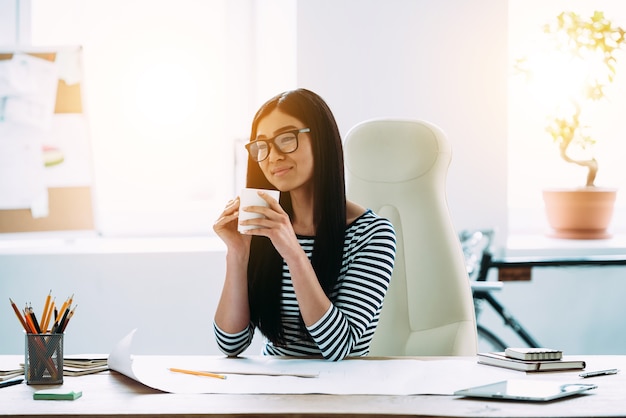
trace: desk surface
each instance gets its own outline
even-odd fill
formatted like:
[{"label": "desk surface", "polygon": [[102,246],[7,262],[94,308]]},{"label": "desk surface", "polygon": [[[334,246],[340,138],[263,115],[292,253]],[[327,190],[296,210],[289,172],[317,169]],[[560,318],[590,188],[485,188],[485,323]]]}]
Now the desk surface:
[{"label": "desk surface", "polygon": [[[76,401],[35,401],[32,397],[33,392],[46,386],[30,386],[23,384],[0,389],[0,416],[44,416],[51,417],[73,415],[92,417],[143,416],[155,415],[185,417],[190,416],[241,416],[261,414],[265,417],[314,415],[319,416],[369,416],[490,417],[536,417],[626,416],[626,356],[579,356],[587,362],[587,370],[593,370],[618,367],[622,371],[617,375],[591,378],[584,381],[597,383],[599,387],[589,394],[544,404],[504,401],[468,399],[451,396],[414,395],[410,396],[312,395],[256,395],[172,394],[159,392],[115,372],[104,372],[99,374],[76,377],[66,377],[63,386],[80,388],[84,395]],[[537,373],[533,377],[544,379],[576,378],[578,372]]]}]

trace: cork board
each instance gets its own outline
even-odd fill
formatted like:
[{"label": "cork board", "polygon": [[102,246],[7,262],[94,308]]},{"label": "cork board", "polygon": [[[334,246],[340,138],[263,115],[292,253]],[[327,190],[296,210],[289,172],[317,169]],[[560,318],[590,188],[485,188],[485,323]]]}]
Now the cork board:
[{"label": "cork board", "polygon": [[[30,209],[0,209],[0,233],[73,230],[94,230],[93,189],[90,179],[87,185],[70,185],[66,187],[48,187],[48,212],[46,217],[34,217]],[[82,85],[82,72],[78,81],[68,82],[60,77],[58,81],[54,111],[54,115],[75,114],[82,118],[86,118],[83,107]],[[44,51],[30,50],[20,52],[50,61],[56,61],[61,49],[53,49]],[[74,54],[78,54],[77,59],[82,61],[82,51],[80,47],[63,48],[63,52]],[[0,51],[0,60],[10,60],[14,55],[16,51]],[[91,165],[91,161],[81,163]]]}]

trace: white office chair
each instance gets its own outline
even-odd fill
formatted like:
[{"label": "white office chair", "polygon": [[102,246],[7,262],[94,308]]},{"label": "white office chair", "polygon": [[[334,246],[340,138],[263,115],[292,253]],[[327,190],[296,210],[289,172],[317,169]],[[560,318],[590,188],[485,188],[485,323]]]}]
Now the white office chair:
[{"label": "white office chair", "polygon": [[348,198],[373,210],[393,223],[397,236],[397,250],[395,266],[389,289],[385,299],[379,323],[371,345],[370,356],[420,356],[475,355],[477,351],[477,335],[473,299],[460,242],[450,217],[446,197],[446,177],[451,158],[451,147],[443,132],[437,127],[424,121],[408,120],[379,119],[361,122],[348,132],[345,142],[345,154]]}]

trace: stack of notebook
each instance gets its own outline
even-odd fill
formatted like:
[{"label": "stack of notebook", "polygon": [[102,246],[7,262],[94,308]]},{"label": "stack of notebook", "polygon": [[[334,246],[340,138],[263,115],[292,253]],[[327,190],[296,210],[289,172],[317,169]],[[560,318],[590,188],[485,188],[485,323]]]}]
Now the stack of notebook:
[{"label": "stack of notebook", "polygon": [[96,373],[108,370],[107,357],[97,356],[69,356],[64,358],[64,363],[63,372],[64,376],[76,376]]},{"label": "stack of notebook", "polygon": [[3,382],[14,378],[18,376],[23,376],[24,374],[24,368],[22,367],[17,367],[15,368],[11,367],[7,367],[5,370],[4,368],[0,370],[0,382]]},{"label": "stack of notebook", "polygon": [[[107,357],[105,356],[89,356],[82,355],[78,356],[70,356],[64,357],[64,363],[63,372],[64,376],[76,376],[97,373],[108,370]],[[6,381],[15,377],[24,375],[24,363],[0,364],[0,382]]]},{"label": "stack of notebook", "polygon": [[478,353],[478,363],[484,364],[516,370],[530,372],[568,370],[579,370],[584,369],[586,365],[584,361],[580,360],[564,358],[562,351],[545,348],[508,348],[503,352]]}]

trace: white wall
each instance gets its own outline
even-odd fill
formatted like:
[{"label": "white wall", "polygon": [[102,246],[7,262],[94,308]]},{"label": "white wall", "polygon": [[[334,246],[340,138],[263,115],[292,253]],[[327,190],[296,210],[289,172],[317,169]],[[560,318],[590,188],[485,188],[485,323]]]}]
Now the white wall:
[{"label": "white wall", "polygon": [[16,14],[16,0],[0,0],[0,46],[5,45],[14,45],[16,42],[16,27],[17,23],[15,18]]},{"label": "white wall", "polygon": [[[58,306],[73,293],[77,311],[66,329],[65,353],[109,353],[116,343],[134,328],[138,329],[135,341],[136,354],[218,354],[212,327],[213,314],[223,284],[225,255],[222,245],[212,240],[204,241],[196,247],[154,249],[154,244],[138,245],[129,250],[108,250],[100,248],[94,251],[86,250],[89,240],[67,245],[76,249],[66,253],[0,255],[0,297],[4,306],[0,310],[0,354],[23,352],[24,342],[23,331],[8,302],[10,296],[21,309],[24,303],[31,302],[39,318],[47,294],[51,290]],[[250,352],[260,353],[260,343],[256,343]]]},{"label": "white wall", "polygon": [[499,231],[498,239],[506,237],[506,64],[507,2],[500,0],[447,0],[443,1],[413,0],[380,1],[376,0],[299,1],[298,14],[298,84],[316,91],[325,97],[334,111],[343,135],[355,124],[367,119],[386,116],[425,119],[440,126],[449,136],[454,151],[448,179],[448,198],[453,220],[458,229],[474,227],[494,227]]}]

